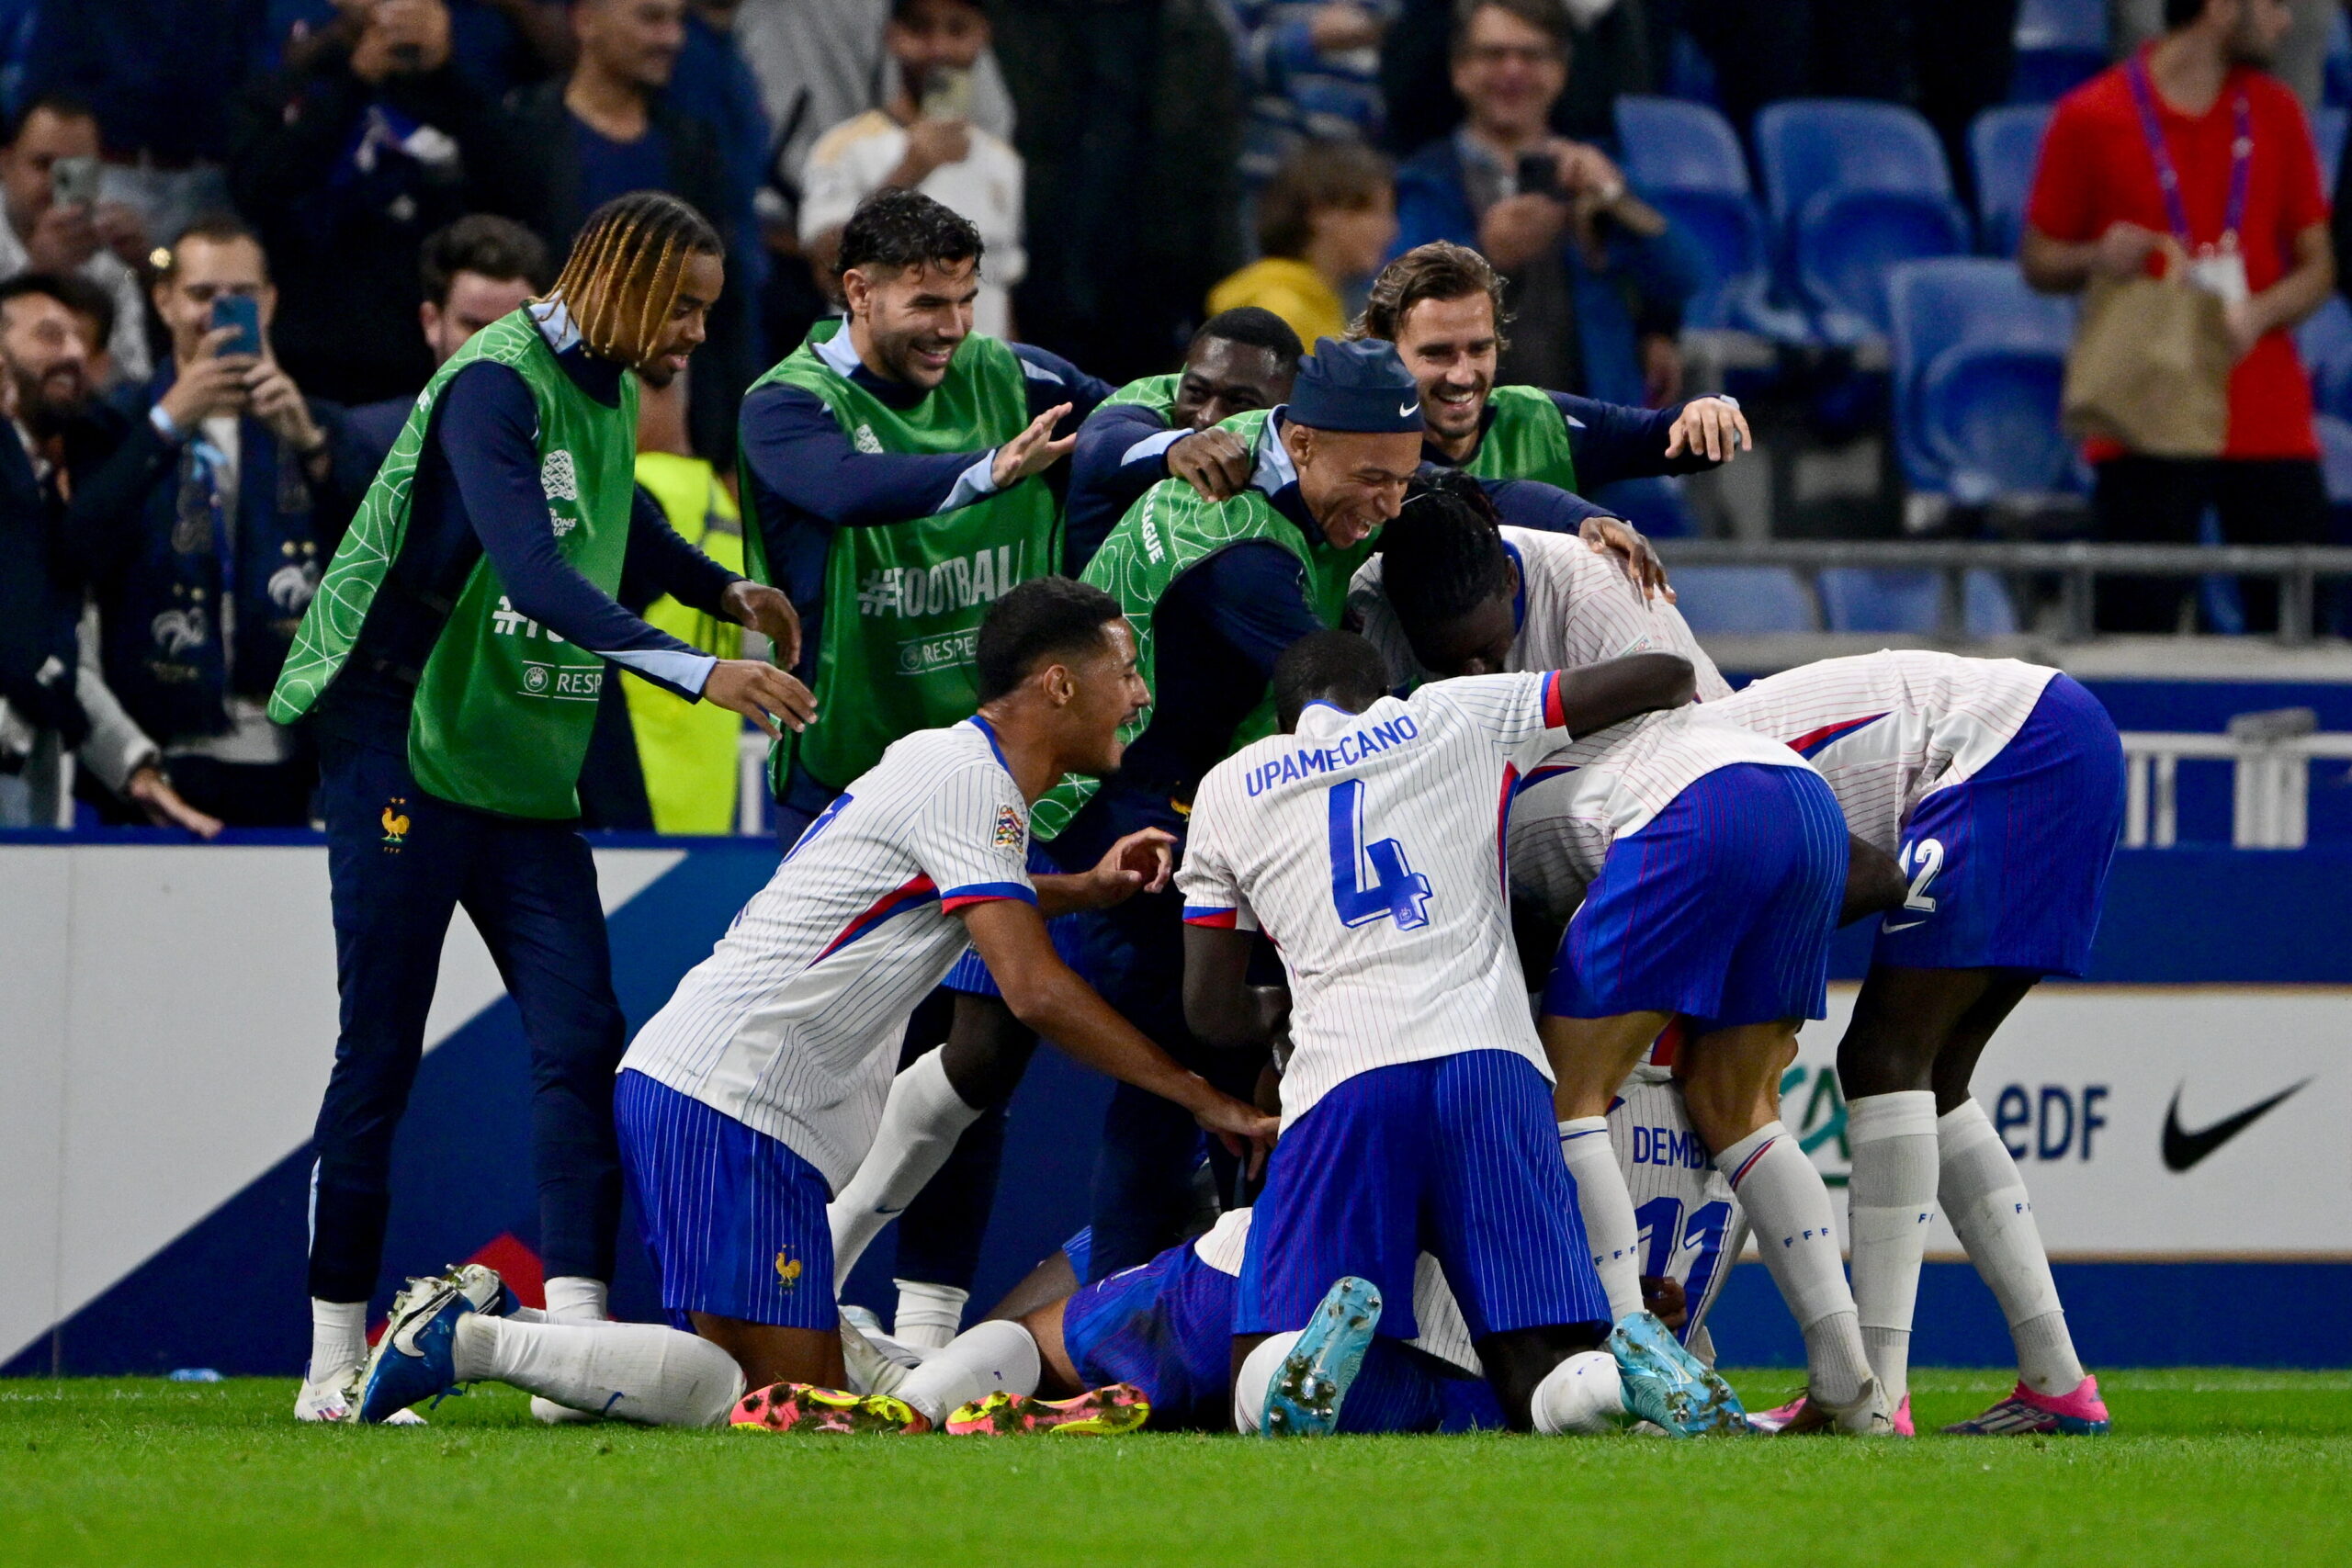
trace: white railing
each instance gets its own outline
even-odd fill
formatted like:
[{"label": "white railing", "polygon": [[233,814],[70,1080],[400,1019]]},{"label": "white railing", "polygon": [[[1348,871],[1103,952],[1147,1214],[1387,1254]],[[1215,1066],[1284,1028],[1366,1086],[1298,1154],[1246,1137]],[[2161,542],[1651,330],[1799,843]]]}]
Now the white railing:
[{"label": "white railing", "polygon": [[2225,733],[2125,732],[2121,737],[2126,761],[2126,818],[2123,842],[2128,847],[2173,847],[2177,841],[2177,767],[2183,758],[2225,761],[2233,764],[2232,844],[2240,849],[2301,849],[2308,842],[2307,811],[2311,764],[2314,760],[2352,760],[2352,732],[2314,733],[2314,715],[2309,708],[2237,715]]}]

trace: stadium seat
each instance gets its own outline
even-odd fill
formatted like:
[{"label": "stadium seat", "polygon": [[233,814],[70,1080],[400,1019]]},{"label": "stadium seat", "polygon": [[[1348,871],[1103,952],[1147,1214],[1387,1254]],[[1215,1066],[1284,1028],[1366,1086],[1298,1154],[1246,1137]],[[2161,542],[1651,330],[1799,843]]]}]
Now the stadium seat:
[{"label": "stadium seat", "polygon": [[1925,119],[1909,107],[1864,100],[1789,100],[1769,106],[1757,118],[1757,139],[1773,221],[1799,293],[1816,312],[1822,335],[1831,343],[1855,343],[1888,331],[1887,279],[1891,269],[1908,259],[1963,254],[1970,249],[1970,225],[1955,201],[1942,147]]},{"label": "stadium seat", "polygon": [[[1819,596],[1827,628],[1834,632],[1934,634],[1939,629],[1941,574],[1931,570],[1829,568],[1819,573]],[[1994,572],[1973,569],[1962,575],[1962,627],[1970,638],[2012,636],[2018,632],[2018,620],[2006,589]]]},{"label": "stadium seat", "polygon": [[2320,308],[2293,330],[2297,350],[2312,379],[2315,404],[2321,412],[2352,420],[2352,309],[2340,295],[2332,292]]},{"label": "stadium seat", "polygon": [[2322,171],[2324,189],[2332,195],[2337,176],[2348,122],[2352,122],[2352,111],[2336,106],[2318,109],[2312,118],[2312,130]]},{"label": "stadium seat", "polygon": [[2064,358],[2073,331],[2070,303],[2030,290],[2014,263],[1988,258],[1951,257],[1908,263],[1897,268],[1891,282],[1894,423],[1899,457],[1910,490],[1978,504],[2004,496],[2038,495],[2075,489],[2077,459],[2058,422]]},{"label": "stadium seat", "polygon": [[1986,254],[2012,258],[2017,253],[2040,145],[2052,111],[2042,104],[2023,104],[1993,108],[1979,115],[1969,129],[1969,147],[1976,193],[1980,249]]},{"label": "stadium seat", "polygon": [[2333,19],[2324,63],[2323,103],[2329,107],[2352,107],[2352,23],[2340,9]]},{"label": "stadium seat", "polygon": [[2352,423],[2340,417],[2323,414],[2314,420],[2323,469],[2330,502],[2336,507],[2352,506]]},{"label": "stadium seat", "polygon": [[1688,537],[1698,532],[1677,479],[1667,476],[1651,476],[1615,481],[1597,488],[1588,498],[1614,515],[1631,523],[1644,534],[1652,537]]},{"label": "stadium seat", "polygon": [[1765,225],[1754,200],[1745,157],[1735,131],[1718,111],[1705,105],[1668,98],[1627,95],[1616,98],[1613,113],[1626,175],[1647,200],[1686,232],[1702,258],[1705,277],[1683,310],[1684,324],[1702,330],[1735,329],[1779,338],[1807,339],[1810,330],[1801,316],[1770,302],[1770,266]]},{"label": "stadium seat", "polygon": [[1671,573],[1679,609],[1694,632],[1701,636],[1808,633],[1818,629],[1812,597],[1795,574],[1783,568],[1753,566],[1696,566],[1679,569]]},{"label": "stadium seat", "polygon": [[2009,96],[2014,103],[2051,103],[2108,65],[2108,0],[2021,0],[2014,36],[2016,54]]}]

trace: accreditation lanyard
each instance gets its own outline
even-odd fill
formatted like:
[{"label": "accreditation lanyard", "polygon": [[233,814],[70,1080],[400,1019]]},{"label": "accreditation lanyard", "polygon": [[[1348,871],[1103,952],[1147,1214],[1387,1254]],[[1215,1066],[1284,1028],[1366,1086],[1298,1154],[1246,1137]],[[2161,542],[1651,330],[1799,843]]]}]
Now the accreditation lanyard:
[{"label": "accreditation lanyard", "polygon": [[[2171,230],[2185,250],[2196,254],[2177,172],[2162,131],[2153,86],[2143,59],[2133,58],[2126,72],[2145,142],[2155,167]],[[2229,252],[2238,251],[2249,186],[2253,133],[2249,99],[2242,90],[2233,100],[2233,133],[2228,196],[2220,249]]]}]

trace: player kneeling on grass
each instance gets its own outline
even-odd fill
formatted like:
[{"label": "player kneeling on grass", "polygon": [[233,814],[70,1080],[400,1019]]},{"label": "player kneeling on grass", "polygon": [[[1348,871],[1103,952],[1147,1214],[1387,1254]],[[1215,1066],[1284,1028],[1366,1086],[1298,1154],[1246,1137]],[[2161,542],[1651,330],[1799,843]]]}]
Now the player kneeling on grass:
[{"label": "player kneeling on grass", "polygon": [[504,1381],[575,1409],[653,1424],[709,1425],[724,1420],[748,1385],[737,1423],[783,1430],[923,1429],[924,1420],[903,1404],[845,1393],[826,1205],[872,1143],[908,1016],[971,942],[988,963],[1014,1014],[1081,1062],[1182,1105],[1235,1148],[1271,1144],[1274,1122],[1184,1070],[1121,1018],[1054,955],[1042,916],[1111,905],[1168,879],[1168,836],[1148,829],[1120,840],[1089,873],[1032,879],[1025,866],[1029,805],[1066,773],[1105,774],[1119,765],[1118,728],[1143,703],[1132,631],[1108,594],[1064,578],[1024,582],[992,605],[977,636],[979,712],[970,721],[904,738],[826,810],[628,1051],[615,1093],[622,1154],[673,1325],[525,1324],[480,1313],[458,1279],[421,1281],[404,1296],[365,1373],[356,1418],[374,1422],[466,1381]]},{"label": "player kneeling on grass", "polygon": [[1281,1021],[1246,976],[1256,931],[1278,946],[1289,977],[1291,1058],[1283,1084],[1284,1130],[1250,1229],[1233,1317],[1236,1408],[1271,1431],[1329,1431],[1350,1383],[1419,1331],[1410,1292],[1421,1252],[1438,1258],[1510,1427],[1574,1431],[1623,1402],[1605,1337],[1646,1389],[1645,1416],[1685,1434],[1737,1424],[1738,1402],[1646,1314],[1610,1313],[1552,1127],[1550,1070],[1529,1019],[1498,862],[1497,809],[1519,774],[1569,736],[1690,700],[1691,664],[1670,654],[1643,654],[1576,671],[1490,676],[1427,687],[1407,703],[1389,696],[1381,656],[1360,637],[1329,632],[1301,640],[1276,663],[1273,686],[1285,733],[1249,746],[1210,771],[1195,798],[1185,867],[1185,1014],[1195,1035],[1219,1044],[1268,1036]]},{"label": "player kneeling on grass", "polygon": [[[1907,1349],[1928,1220],[1938,1201],[2001,1306],[2016,1344],[2020,1377],[2012,1393],[1978,1416],[1945,1429],[1962,1436],[2106,1432],[2109,1413],[2076,1355],[2021,1177],[1989,1118],[1969,1093],[1970,1077],[1987,1039],[2043,975],[2085,972],[2123,813],[2124,769],[2118,731],[2097,698],[2066,675],[2041,666],[1922,651],[1885,651],[1813,664],[1758,682],[1720,705],[1724,716],[1806,754],[1835,791],[1856,838],[1896,857],[1905,884],[1902,906],[1887,912],[1837,1064],[1849,1111],[1852,1281],[1871,1365],[1896,1404],[1896,1429],[1907,1431]],[[1767,1416],[1794,1431],[1817,1421],[1819,1413],[1791,1406]]]}]

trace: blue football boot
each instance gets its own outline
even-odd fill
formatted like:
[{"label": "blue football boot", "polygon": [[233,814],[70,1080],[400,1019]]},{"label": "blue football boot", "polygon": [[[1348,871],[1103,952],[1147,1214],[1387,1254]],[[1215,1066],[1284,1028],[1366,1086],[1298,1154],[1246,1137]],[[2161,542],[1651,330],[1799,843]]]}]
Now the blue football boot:
[{"label": "blue football boot", "polygon": [[1260,1435],[1268,1438],[1329,1436],[1335,1431],[1343,1400],[1357,1375],[1379,1322],[1383,1303],[1378,1291],[1367,1280],[1352,1276],[1340,1278],[1331,1287],[1268,1385],[1260,1416]]},{"label": "blue football boot", "polygon": [[1692,1437],[1713,1433],[1738,1433],[1749,1430],[1742,1404],[1727,1382],[1688,1350],[1653,1314],[1643,1312],[1629,1314],[1612,1329],[1606,1346],[1618,1363],[1627,1409],[1675,1437]]},{"label": "blue football boot", "polygon": [[350,1418],[363,1424],[379,1424],[411,1406],[444,1396],[455,1390],[454,1339],[457,1321],[475,1309],[455,1277],[413,1280],[397,1300],[381,1338],[364,1370]]}]

